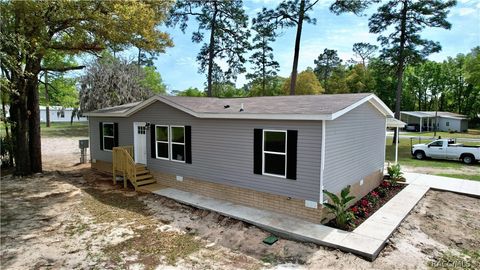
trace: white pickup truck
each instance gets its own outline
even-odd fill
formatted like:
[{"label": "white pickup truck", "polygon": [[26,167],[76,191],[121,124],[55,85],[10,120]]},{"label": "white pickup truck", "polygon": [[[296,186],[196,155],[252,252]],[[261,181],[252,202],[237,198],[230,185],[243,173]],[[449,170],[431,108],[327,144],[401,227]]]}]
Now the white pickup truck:
[{"label": "white pickup truck", "polygon": [[455,143],[455,141],[451,139],[439,139],[429,143],[423,144],[416,144],[412,146],[412,155],[419,160],[427,158],[441,159],[456,160],[460,160],[467,164],[472,164],[480,160],[480,146],[466,146],[460,143]]}]

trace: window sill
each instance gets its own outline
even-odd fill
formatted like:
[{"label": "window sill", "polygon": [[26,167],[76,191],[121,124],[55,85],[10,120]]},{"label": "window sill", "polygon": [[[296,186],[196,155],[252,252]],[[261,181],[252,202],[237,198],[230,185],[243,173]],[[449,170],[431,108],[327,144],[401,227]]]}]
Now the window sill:
[{"label": "window sill", "polygon": [[279,178],[283,179],[287,179],[286,175],[279,175],[266,173],[262,173],[262,175],[267,176]]}]

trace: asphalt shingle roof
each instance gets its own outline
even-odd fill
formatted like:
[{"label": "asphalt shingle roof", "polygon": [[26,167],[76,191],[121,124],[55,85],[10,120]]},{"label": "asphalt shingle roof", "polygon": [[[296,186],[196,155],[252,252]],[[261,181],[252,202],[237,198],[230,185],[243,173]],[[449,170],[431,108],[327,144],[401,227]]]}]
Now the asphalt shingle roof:
[{"label": "asphalt shingle roof", "polygon": [[[220,114],[287,114],[326,115],[335,113],[371,95],[370,93],[358,93],[354,94],[338,94],[283,96],[253,97],[241,98],[225,98],[203,97],[162,96],[160,97],[178,106],[197,113]],[[97,110],[90,113],[97,113],[122,114],[138,105],[138,102],[119,106]],[[242,108],[243,103],[243,111],[239,110]]]}]

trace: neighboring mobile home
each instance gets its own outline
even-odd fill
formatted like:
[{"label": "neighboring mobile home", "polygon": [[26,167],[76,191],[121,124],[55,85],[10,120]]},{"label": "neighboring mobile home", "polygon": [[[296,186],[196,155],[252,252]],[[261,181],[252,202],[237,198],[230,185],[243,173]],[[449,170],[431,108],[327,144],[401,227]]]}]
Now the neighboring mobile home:
[{"label": "neighboring mobile home", "polygon": [[319,223],[324,219],[325,215],[321,205],[324,199],[322,189],[337,193],[348,184],[352,186],[351,191],[358,199],[377,186],[382,179],[385,156],[386,122],[393,114],[379,98],[372,94],[341,94],[334,95],[257,97],[245,98],[220,98],[156,96],[140,103],[135,103],[94,111],[86,114],[89,118],[92,168],[112,172],[112,149],[116,146],[133,145],[134,150],[132,155],[136,163],[144,164],[159,183],[165,186],[246,205],[283,213]]},{"label": "neighboring mobile home", "polygon": [[439,112],[431,111],[401,111],[401,120],[407,124],[406,130],[411,131],[433,131],[435,128],[435,123],[437,126],[437,130],[440,131],[451,132],[449,131],[458,132],[466,132],[468,129],[468,120],[467,116],[459,114],[449,112],[437,111]]},{"label": "neighboring mobile home", "polygon": [[[66,108],[59,106],[50,106],[49,108],[50,122],[70,122],[74,108]],[[47,116],[46,118],[47,111],[45,106],[40,106],[40,121],[42,122],[46,122]],[[86,122],[87,118],[83,116],[79,117],[75,116],[73,119],[73,122]]]}]

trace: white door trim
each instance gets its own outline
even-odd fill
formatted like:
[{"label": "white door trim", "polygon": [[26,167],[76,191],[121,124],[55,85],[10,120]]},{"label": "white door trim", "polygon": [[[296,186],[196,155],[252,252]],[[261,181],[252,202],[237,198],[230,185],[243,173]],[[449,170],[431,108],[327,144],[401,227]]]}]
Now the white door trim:
[{"label": "white door trim", "polygon": [[[134,160],[137,164],[138,162],[137,153],[138,155],[137,146],[137,135],[138,137],[137,131],[137,127],[140,126],[146,126],[146,122],[133,122],[133,130],[134,148]],[[147,160],[148,160],[146,156],[145,157],[145,165],[147,165]],[[147,147],[146,140],[145,142],[145,147]],[[146,133],[145,135],[145,141],[146,139]]]}]

